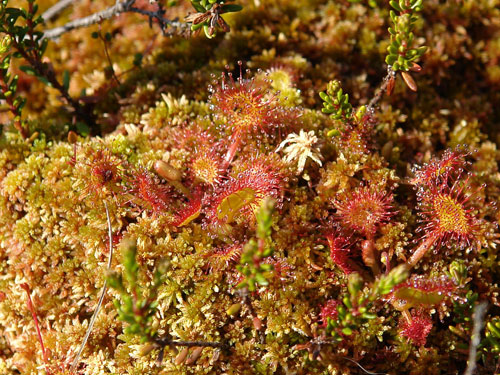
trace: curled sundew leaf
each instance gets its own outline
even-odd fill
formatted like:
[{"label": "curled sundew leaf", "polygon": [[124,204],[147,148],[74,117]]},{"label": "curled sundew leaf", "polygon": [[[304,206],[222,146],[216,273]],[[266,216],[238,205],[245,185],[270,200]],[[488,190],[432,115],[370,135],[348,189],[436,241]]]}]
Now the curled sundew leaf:
[{"label": "curled sundew leaf", "polygon": [[250,204],[255,201],[255,191],[250,188],[245,188],[232,194],[223,199],[217,208],[217,217],[221,220],[226,218],[227,223],[230,223],[234,217],[239,211],[243,207]]},{"label": "curled sundew leaf", "polygon": [[396,298],[408,301],[414,304],[434,305],[439,303],[443,301],[447,296],[438,291],[427,292],[409,287],[405,287],[397,290],[394,294]]},{"label": "curled sundew leaf", "polygon": [[201,191],[196,191],[193,195],[189,201],[181,210],[177,215],[175,219],[172,224],[177,227],[185,226],[196,219],[200,215],[202,208],[202,203],[203,195]]},{"label": "curled sundew leaf", "polygon": [[445,276],[433,278],[428,278],[421,276],[413,276],[412,278],[396,287],[392,294],[392,298],[399,301],[398,305],[405,309],[414,306],[435,306],[445,302],[447,298],[451,297],[455,294],[457,287],[449,278]]},{"label": "curled sundew leaf", "polygon": [[210,196],[206,200],[206,225],[215,227],[227,225],[234,221],[236,216],[242,216],[249,221],[254,221],[256,215],[265,197],[269,196],[275,199],[279,204],[281,200],[285,182],[285,178],[279,171],[279,167],[266,159],[252,159],[246,164],[246,168],[241,171],[237,176],[231,177],[218,186]]}]

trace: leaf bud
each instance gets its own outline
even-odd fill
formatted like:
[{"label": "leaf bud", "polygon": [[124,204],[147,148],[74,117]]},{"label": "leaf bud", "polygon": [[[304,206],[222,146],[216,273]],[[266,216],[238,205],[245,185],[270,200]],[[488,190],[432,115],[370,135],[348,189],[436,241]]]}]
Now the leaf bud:
[{"label": "leaf bud", "polygon": [[349,275],[348,282],[348,290],[350,295],[353,296],[357,295],[361,289],[363,285],[363,280],[359,273],[354,272]]},{"label": "leaf bud", "polygon": [[161,160],[159,160],[155,162],[154,167],[155,172],[159,175],[164,178],[168,181],[180,181],[182,177],[182,175],[180,171],[169,164]]}]

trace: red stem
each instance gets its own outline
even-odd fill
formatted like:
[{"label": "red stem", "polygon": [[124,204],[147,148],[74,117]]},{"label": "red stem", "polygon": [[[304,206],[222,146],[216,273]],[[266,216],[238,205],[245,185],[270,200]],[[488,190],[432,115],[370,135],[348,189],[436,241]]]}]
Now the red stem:
[{"label": "red stem", "polygon": [[[20,120],[21,115],[17,108],[14,106],[13,95],[13,94],[5,97],[5,100],[8,106],[10,111],[14,117],[14,126],[19,132],[23,138],[24,139],[28,138],[27,130],[23,125],[21,119]],[[8,83],[4,81],[7,85],[0,84],[0,90],[1,88],[3,94],[7,93],[9,90],[7,84]]]},{"label": "red stem", "polygon": [[407,263],[410,267],[414,267],[416,265],[432,246],[435,242],[437,238],[438,237],[434,235],[427,238],[418,247],[407,262]]},{"label": "red stem", "polygon": [[28,309],[29,309],[32,315],[35,324],[36,332],[37,330],[38,339],[41,345],[42,353],[44,361],[47,365],[49,363],[42,337],[36,312],[31,298],[29,286],[25,283],[19,285],[26,291],[28,299],[27,302]]},{"label": "red stem", "polygon": [[241,142],[241,137],[239,132],[236,132],[232,137],[232,141],[231,145],[230,145],[222,163],[220,170],[223,174],[232,162]]}]

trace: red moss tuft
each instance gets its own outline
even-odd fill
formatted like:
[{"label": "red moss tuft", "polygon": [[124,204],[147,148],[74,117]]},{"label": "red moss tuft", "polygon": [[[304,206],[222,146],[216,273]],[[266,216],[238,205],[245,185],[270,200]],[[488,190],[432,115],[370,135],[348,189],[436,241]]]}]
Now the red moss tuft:
[{"label": "red moss tuft", "polygon": [[368,237],[373,236],[379,224],[387,221],[395,213],[392,209],[392,202],[393,198],[392,194],[384,191],[373,191],[368,187],[361,187],[348,196],[342,201],[335,201],[334,204],[337,209],[337,216],[342,224],[351,229],[359,232]]},{"label": "red moss tuft", "polygon": [[426,342],[427,337],[433,327],[433,323],[430,317],[422,313],[417,316],[411,317],[410,321],[405,319],[400,322],[400,334],[405,337],[409,340],[414,344],[418,346],[424,346]]},{"label": "red moss tuft", "polygon": [[169,190],[166,186],[161,185],[157,178],[143,167],[139,167],[132,172],[132,178],[128,181],[129,189],[126,191],[134,197],[130,201],[156,214],[164,212],[168,209],[169,195]]}]

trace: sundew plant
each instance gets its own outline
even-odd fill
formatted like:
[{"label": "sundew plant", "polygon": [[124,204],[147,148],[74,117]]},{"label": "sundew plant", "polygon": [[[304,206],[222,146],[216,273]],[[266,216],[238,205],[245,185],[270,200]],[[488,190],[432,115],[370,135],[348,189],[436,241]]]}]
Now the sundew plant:
[{"label": "sundew plant", "polygon": [[428,1],[418,0],[234,0],[124,0],[113,1],[0,0],[0,374],[86,375],[111,374],[395,374],[500,374],[499,229],[500,147],[500,2],[496,0]]}]

